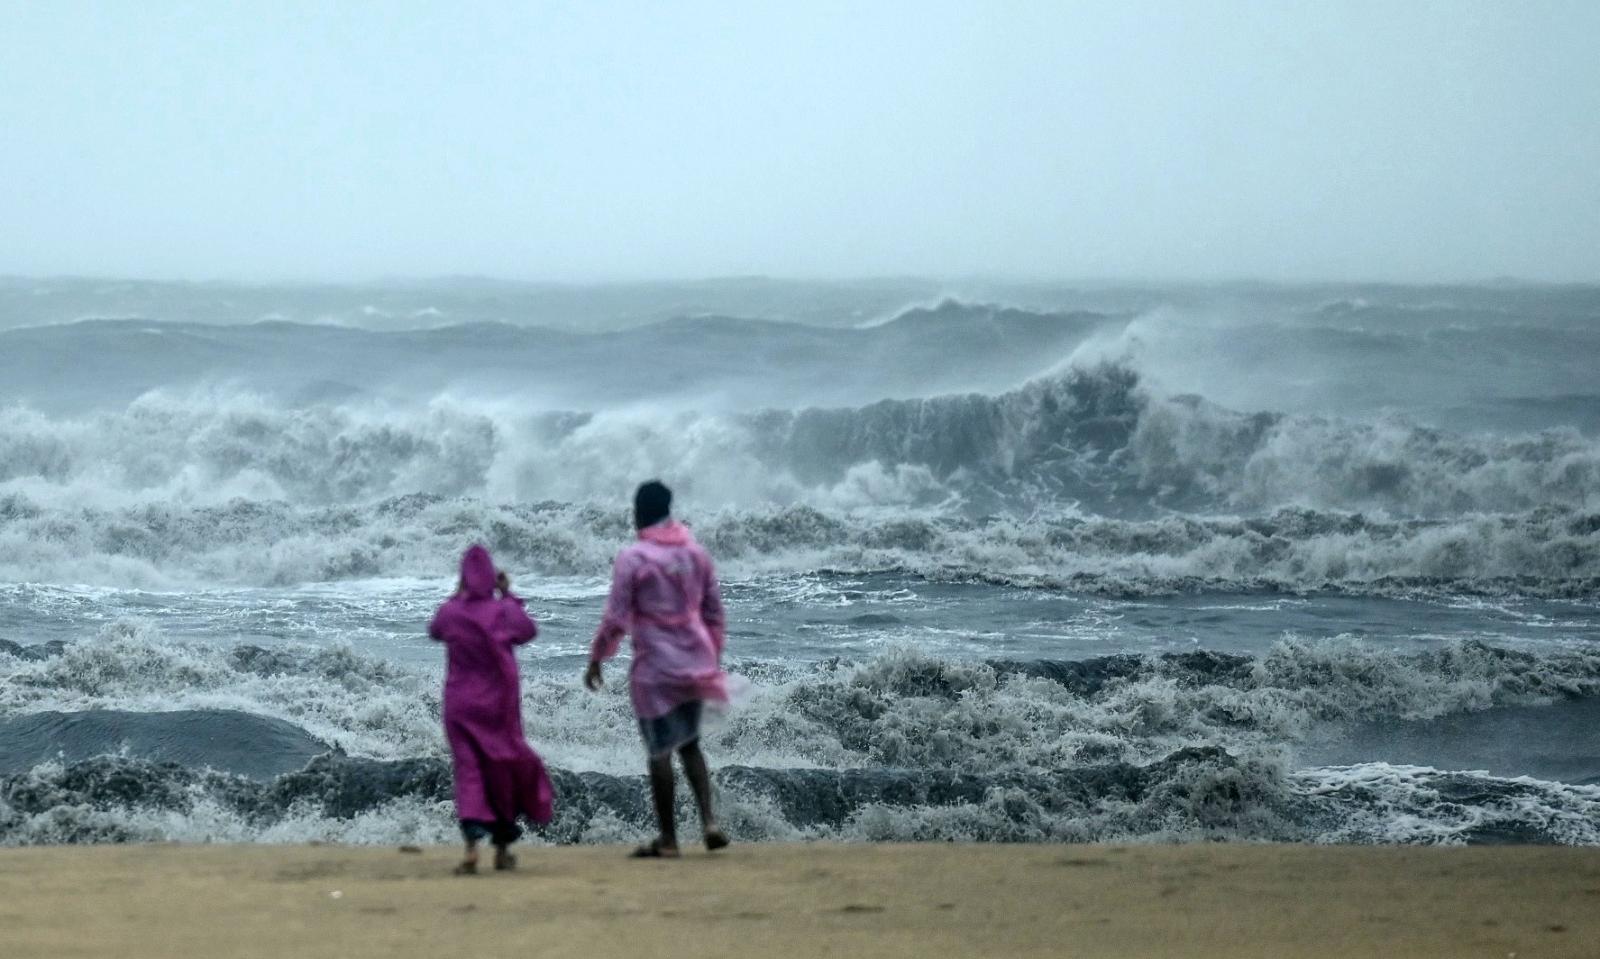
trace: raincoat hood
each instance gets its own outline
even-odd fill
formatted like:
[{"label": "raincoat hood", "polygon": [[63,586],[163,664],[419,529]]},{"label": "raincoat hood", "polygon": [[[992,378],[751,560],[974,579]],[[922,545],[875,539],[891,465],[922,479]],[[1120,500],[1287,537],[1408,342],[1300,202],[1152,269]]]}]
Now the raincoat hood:
[{"label": "raincoat hood", "polygon": [[461,562],[461,581],[467,597],[473,599],[487,599],[493,596],[497,574],[493,561],[487,549],[480,545],[473,545],[465,553]]},{"label": "raincoat hood", "polygon": [[638,535],[641,540],[665,546],[675,546],[691,543],[693,539],[688,528],[676,520],[669,518],[639,530]]}]

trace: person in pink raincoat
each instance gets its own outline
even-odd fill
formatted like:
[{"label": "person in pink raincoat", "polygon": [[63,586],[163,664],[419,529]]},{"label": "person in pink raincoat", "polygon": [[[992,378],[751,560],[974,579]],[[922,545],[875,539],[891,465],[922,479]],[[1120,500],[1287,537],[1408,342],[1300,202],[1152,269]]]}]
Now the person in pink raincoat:
[{"label": "person in pink raincoat", "polygon": [[728,681],[719,664],[725,643],[725,617],[712,560],[684,526],[670,517],[671,493],[662,483],[653,480],[638,487],[634,507],[638,541],[622,550],[615,560],[610,594],[593,642],[584,684],[593,692],[603,685],[602,663],[617,654],[623,635],[632,634],[631,699],[647,753],[652,796],[660,830],[658,838],[634,851],[637,857],[678,857],[675,821],[673,751],[678,752],[701,815],[705,845],[712,851],[730,842],[717,825],[713,811],[709,771],[699,743],[701,715],[706,704],[728,703]]},{"label": "person in pink raincoat", "polygon": [[523,601],[512,593],[506,573],[497,572],[487,549],[475,544],[464,553],[458,590],[434,615],[428,635],[446,645],[447,666],[443,698],[443,722],[453,761],[455,807],[466,845],[466,856],[456,870],[458,874],[476,873],[478,841],[489,836],[495,847],[495,869],[516,868],[508,847],[522,834],[517,822],[519,815],[539,824],[548,823],[553,814],[553,790],[542,760],[526,741],[520,710],[520,683],[514,648],[536,637],[537,625],[524,609]]}]

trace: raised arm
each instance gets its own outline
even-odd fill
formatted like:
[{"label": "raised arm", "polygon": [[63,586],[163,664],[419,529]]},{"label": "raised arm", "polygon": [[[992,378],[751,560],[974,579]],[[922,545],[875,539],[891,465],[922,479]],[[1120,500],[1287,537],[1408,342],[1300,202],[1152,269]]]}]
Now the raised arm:
[{"label": "raised arm", "polygon": [[513,645],[525,644],[537,636],[538,630],[536,621],[527,613],[522,599],[506,591],[503,595],[501,606],[502,621],[508,633],[508,638]]}]

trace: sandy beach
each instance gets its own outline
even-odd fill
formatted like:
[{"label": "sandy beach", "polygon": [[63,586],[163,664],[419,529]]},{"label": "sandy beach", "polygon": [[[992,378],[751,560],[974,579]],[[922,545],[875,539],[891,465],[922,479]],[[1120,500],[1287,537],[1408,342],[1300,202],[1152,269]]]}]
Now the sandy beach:
[{"label": "sandy beach", "polygon": [[81,956],[434,956],[491,952],[551,956],[920,956],[1473,957],[1594,956],[1600,939],[1600,848],[1405,848],[1262,846],[744,845],[717,856],[691,855],[679,862],[629,862],[617,847],[526,848],[518,872],[453,878],[455,849],[163,845],[0,850],[0,953],[10,958]]}]

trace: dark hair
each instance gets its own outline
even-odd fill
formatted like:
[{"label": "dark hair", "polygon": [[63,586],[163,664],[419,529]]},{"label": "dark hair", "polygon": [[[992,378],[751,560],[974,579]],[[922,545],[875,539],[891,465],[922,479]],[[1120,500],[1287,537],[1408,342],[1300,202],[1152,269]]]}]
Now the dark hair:
[{"label": "dark hair", "polygon": [[670,516],[672,493],[664,484],[657,480],[652,480],[639,485],[634,500],[634,516],[636,528],[641,529],[654,524]]}]

